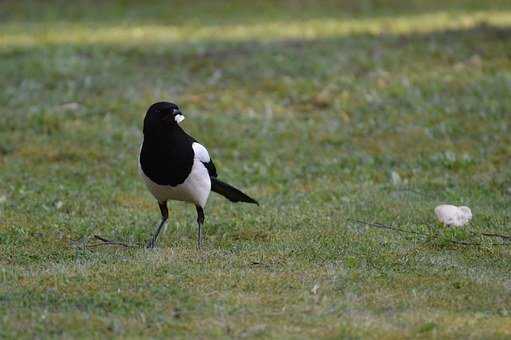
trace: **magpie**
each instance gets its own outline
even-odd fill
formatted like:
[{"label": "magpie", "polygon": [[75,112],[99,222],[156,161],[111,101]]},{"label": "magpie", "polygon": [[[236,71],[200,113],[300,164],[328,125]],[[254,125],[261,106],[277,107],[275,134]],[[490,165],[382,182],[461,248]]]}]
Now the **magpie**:
[{"label": "magpie", "polygon": [[179,124],[185,118],[177,105],[169,102],[157,102],[150,106],[145,116],[143,124],[143,140],[139,157],[139,171],[148,189],[158,202],[162,218],[154,234],[147,244],[147,248],[155,248],[158,236],[169,216],[167,202],[172,200],[190,202],[196,206],[198,229],[197,242],[198,249],[202,248],[203,236],[204,210],[210,191],[216,192],[232,202],[244,202],[258,204],[258,202],[234,187],[218,179],[215,166],[206,148],[185,132]]}]

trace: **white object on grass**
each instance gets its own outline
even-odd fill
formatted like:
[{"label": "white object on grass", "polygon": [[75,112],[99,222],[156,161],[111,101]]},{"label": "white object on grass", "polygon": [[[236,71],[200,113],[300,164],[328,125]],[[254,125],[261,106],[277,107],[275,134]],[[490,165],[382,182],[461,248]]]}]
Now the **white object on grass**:
[{"label": "white object on grass", "polygon": [[440,205],[435,208],[435,214],[440,222],[448,226],[455,226],[459,227],[464,225],[469,222],[472,218],[472,213],[470,208],[463,206],[458,207],[453,205]]}]

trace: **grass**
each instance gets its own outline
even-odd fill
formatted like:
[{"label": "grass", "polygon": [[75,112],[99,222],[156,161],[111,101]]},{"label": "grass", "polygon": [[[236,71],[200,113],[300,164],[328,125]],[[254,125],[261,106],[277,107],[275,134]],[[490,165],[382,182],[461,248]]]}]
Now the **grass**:
[{"label": "grass", "polygon": [[[489,240],[471,236],[467,231],[511,233],[511,95],[511,40],[511,7],[507,1],[325,1],[318,7],[313,1],[207,2],[153,2],[143,5],[129,1],[104,3],[84,0],[77,2],[0,2],[0,337],[126,337],[399,338],[502,338],[511,336],[511,254],[509,246],[492,246]],[[210,149],[222,179],[239,186],[262,203],[260,207],[232,204],[212,194],[206,212],[206,250],[196,252],[194,207],[172,202],[170,223],[156,250],[104,248],[86,249],[85,242],[95,234],[132,243],[146,242],[159,218],[158,208],[137,175],[137,159],[143,115],[152,102],[164,99],[177,101],[188,118],[182,125]],[[434,226],[433,207],[444,202],[471,206],[475,217],[470,225],[459,232]],[[439,235],[437,239],[370,229],[349,219],[380,222]],[[481,246],[450,245],[449,239],[478,241]]]}]

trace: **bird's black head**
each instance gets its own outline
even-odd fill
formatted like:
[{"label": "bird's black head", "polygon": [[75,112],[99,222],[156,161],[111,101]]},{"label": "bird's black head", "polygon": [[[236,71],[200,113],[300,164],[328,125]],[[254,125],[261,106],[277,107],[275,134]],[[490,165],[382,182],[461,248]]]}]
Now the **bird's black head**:
[{"label": "bird's black head", "polygon": [[158,102],[151,105],[148,110],[145,117],[144,122],[144,126],[143,130],[145,134],[158,131],[167,130],[171,126],[175,126],[179,124],[184,118],[179,108],[176,104],[168,102]]}]

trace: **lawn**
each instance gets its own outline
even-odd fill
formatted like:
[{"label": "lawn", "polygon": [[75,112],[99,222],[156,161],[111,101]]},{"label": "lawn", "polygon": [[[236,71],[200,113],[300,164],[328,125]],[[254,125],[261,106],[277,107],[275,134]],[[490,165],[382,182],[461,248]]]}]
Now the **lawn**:
[{"label": "lawn", "polygon": [[[511,2],[498,0],[364,1],[212,1],[107,2],[81,1],[0,1],[0,338],[70,337],[320,338],[511,338],[511,245],[493,245],[507,240],[479,236],[473,233],[511,233]],[[209,149],[221,178],[241,188],[260,202],[260,207],[231,203],[212,193],[206,211],[204,250],[196,250],[195,209],[190,205],[170,203],[170,222],[155,251],[143,247],[159,221],[159,210],[137,173],[137,160],[143,115],[150,104],[161,99],[177,102],[187,118],[181,125]],[[436,225],[432,209],[442,202],[470,206],[475,216],[469,225],[456,231]],[[132,247],[92,246],[94,234],[136,245]],[[354,220],[388,224],[417,234],[372,228]]]}]

